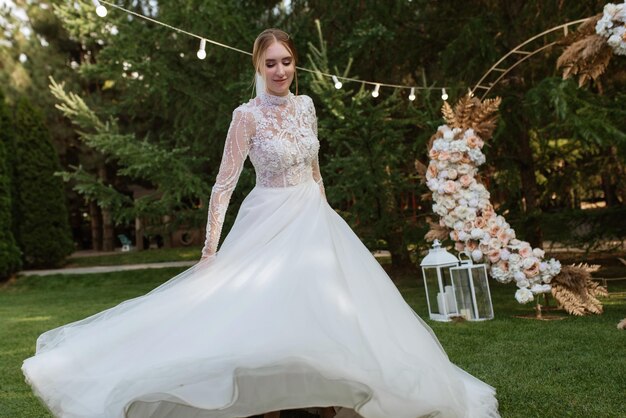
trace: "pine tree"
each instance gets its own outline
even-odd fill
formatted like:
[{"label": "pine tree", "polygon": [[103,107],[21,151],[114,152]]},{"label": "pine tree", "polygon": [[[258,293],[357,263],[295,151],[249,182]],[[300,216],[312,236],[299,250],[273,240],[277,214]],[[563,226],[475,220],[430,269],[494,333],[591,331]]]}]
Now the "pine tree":
[{"label": "pine tree", "polygon": [[65,258],[73,249],[62,181],[54,173],[62,170],[57,155],[50,141],[49,134],[40,114],[26,99],[19,99],[15,112],[16,143],[15,152],[15,181],[17,186],[16,201],[19,217],[13,221],[17,223],[17,241],[23,253],[25,264],[32,267],[55,266],[61,264]]},{"label": "pine tree", "polygon": [[7,278],[21,267],[20,252],[13,235],[12,230],[11,178],[7,156],[7,148],[11,149],[13,131],[9,113],[4,101],[4,95],[0,90],[0,280]]}]

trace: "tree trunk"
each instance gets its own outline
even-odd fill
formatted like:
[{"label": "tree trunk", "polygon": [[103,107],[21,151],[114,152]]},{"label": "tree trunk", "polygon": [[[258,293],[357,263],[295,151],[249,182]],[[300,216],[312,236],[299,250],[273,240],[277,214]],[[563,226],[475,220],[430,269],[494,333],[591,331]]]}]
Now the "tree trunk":
[{"label": "tree trunk", "polygon": [[102,251],[102,222],[99,208],[96,203],[96,202],[92,201],[89,204],[89,208],[91,231],[92,249],[96,251]]},{"label": "tree trunk", "polygon": [[144,229],[142,220],[140,217],[136,217],[135,220],[135,247],[136,251],[141,251],[144,249],[144,245],[143,241],[144,237]]},{"label": "tree trunk", "polygon": [[169,225],[171,217],[169,215],[165,215],[162,219],[163,223],[162,233],[163,239],[163,248],[172,248],[172,235],[170,231]]},{"label": "tree trunk", "polygon": [[[115,247],[114,229],[111,212],[109,209],[105,209],[101,209],[102,217],[102,229],[103,233],[102,240],[102,251],[113,251]],[[106,185],[107,181],[107,168],[105,164],[101,164],[98,169],[98,176]]]},{"label": "tree trunk", "polygon": [[102,251],[114,251],[115,245],[115,241],[114,230],[111,213],[109,209],[103,209],[102,212],[103,236],[102,243]]}]

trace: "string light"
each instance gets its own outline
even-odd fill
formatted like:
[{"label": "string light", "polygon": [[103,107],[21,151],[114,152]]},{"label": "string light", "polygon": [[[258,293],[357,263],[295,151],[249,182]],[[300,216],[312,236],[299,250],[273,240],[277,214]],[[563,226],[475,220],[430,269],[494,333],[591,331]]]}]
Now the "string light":
[{"label": "string light", "polygon": [[338,79],[335,75],[331,75],[333,76],[331,77],[334,84],[334,87],[337,89],[341,89],[343,84]]},{"label": "string light", "polygon": [[96,8],[96,14],[100,17],[104,17],[107,15],[107,11],[106,7],[101,4],[98,0],[93,0],[93,3]]},{"label": "string light", "polygon": [[413,87],[412,87],[409,95],[408,98],[410,101],[414,101],[416,98],[415,92],[415,88]]},{"label": "string light", "polygon": [[378,97],[379,95],[380,84],[377,83],[375,86],[375,87],[371,94],[373,95],[371,96],[375,98]]},{"label": "string light", "polygon": [[206,40],[201,38],[199,50],[197,52],[197,57],[202,60],[204,60],[206,57],[206,49],[205,51],[206,45]]},{"label": "string light", "polygon": [[[198,59],[206,59],[206,53],[205,46],[207,42],[220,47],[232,50],[245,55],[253,55],[249,52],[211,39],[201,37],[198,35],[146,16],[105,0],[92,0],[96,8],[96,12],[99,16],[103,17],[107,15],[107,10],[101,3],[120,10],[126,13],[167,28],[180,33],[196,38],[200,40],[200,48],[197,52]],[[400,85],[385,83],[380,83],[353,78],[343,77],[341,82],[337,76],[317,70],[296,66],[297,69],[306,72],[313,73],[319,76],[331,78],[336,89],[341,89],[343,85],[342,81],[347,81],[364,84],[374,85],[375,87],[372,93],[372,97],[378,97],[381,86],[397,89],[404,89],[411,88],[411,93],[408,100],[415,101],[415,90],[434,90],[442,87],[414,86]],[[471,89],[469,93],[473,96]],[[181,53],[182,58],[185,53]],[[442,91],[445,91],[445,87]]]},{"label": "string light", "polygon": [[445,88],[442,88],[442,94],[441,96],[442,100],[446,101],[448,99],[448,95]]}]

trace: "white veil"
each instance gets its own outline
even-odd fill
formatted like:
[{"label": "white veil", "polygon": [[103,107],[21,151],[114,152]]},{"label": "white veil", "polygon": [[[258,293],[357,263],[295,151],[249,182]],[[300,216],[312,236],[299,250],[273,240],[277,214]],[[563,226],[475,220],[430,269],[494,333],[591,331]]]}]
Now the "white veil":
[{"label": "white veil", "polygon": [[263,76],[258,72],[256,72],[255,75],[256,97],[260,96],[261,94],[266,92],[266,84]]}]

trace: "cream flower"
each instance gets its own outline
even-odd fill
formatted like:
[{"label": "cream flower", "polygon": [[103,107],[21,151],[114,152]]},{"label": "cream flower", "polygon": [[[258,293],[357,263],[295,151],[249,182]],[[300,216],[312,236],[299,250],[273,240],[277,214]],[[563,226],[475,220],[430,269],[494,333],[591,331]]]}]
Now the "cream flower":
[{"label": "cream flower", "polygon": [[521,304],[525,304],[532,301],[534,298],[532,292],[527,288],[522,288],[517,291],[515,295],[516,300]]}]

